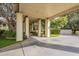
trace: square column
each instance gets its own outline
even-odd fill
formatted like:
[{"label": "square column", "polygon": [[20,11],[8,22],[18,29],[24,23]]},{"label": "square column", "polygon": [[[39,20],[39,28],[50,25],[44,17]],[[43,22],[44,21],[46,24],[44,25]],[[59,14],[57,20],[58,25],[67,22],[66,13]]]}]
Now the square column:
[{"label": "square column", "polygon": [[22,41],[23,39],[23,17],[22,13],[16,13],[16,41]]},{"label": "square column", "polygon": [[28,39],[29,37],[29,18],[27,16],[25,21],[26,25],[26,30],[25,34],[27,37]]},{"label": "square column", "polygon": [[39,23],[38,28],[38,35],[40,38],[41,34],[41,19],[39,19],[38,25]]},{"label": "square column", "polygon": [[51,20],[47,19],[45,21],[45,35],[46,37],[50,37],[50,21]]}]

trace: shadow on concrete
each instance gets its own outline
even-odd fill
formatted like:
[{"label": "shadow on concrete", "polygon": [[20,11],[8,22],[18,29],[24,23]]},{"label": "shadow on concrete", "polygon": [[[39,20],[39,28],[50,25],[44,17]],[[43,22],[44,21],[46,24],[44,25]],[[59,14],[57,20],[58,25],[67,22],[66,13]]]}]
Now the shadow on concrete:
[{"label": "shadow on concrete", "polygon": [[[77,47],[68,46],[56,44],[50,44],[38,41],[38,40],[32,37],[31,37],[27,40],[24,40],[24,41],[17,44],[6,48],[7,49],[3,49],[1,50],[0,48],[0,52],[4,52],[10,50],[19,49],[17,48],[22,48],[35,45],[42,47],[54,49],[59,50],[70,52],[74,53],[78,53],[79,55],[79,48]],[[31,44],[28,40],[30,39],[31,42],[32,40]],[[28,41],[30,43],[28,44],[26,43]],[[22,42],[26,42],[25,43],[24,43]]]},{"label": "shadow on concrete", "polygon": [[[36,43],[37,42],[35,45],[48,48],[60,50],[70,52],[74,53],[78,53],[79,55],[79,48],[77,47],[68,46],[56,44],[50,44],[42,42],[41,42],[37,40]],[[31,39],[32,39],[36,40],[36,39],[31,37]]]}]

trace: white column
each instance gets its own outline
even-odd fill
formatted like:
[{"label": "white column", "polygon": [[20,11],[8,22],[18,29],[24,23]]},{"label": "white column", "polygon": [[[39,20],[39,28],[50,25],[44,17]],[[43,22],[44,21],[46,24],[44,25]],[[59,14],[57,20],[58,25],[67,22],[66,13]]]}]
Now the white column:
[{"label": "white column", "polygon": [[22,41],[23,39],[23,17],[22,13],[16,13],[16,41]]},{"label": "white column", "polygon": [[26,30],[25,34],[27,37],[28,39],[29,37],[29,19],[30,18],[26,17],[26,22],[25,20],[26,24]]},{"label": "white column", "polygon": [[51,20],[47,19],[45,21],[45,35],[46,37],[50,37],[50,21]]},{"label": "white column", "polygon": [[40,38],[41,34],[41,19],[39,19],[39,22],[38,25],[39,23],[38,28],[38,35]]}]

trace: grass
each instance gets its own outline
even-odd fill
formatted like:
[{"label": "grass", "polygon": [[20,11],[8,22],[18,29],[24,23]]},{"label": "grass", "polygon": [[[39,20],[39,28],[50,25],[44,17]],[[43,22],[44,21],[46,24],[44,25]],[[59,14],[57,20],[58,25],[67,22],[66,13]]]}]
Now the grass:
[{"label": "grass", "polygon": [[3,38],[1,39],[0,40],[0,48],[2,48],[13,44],[17,42],[16,41],[15,39],[7,39]]},{"label": "grass", "polygon": [[50,34],[51,37],[59,37],[61,35],[59,34]]},{"label": "grass", "polygon": [[[1,48],[11,45],[15,43],[17,43],[16,40],[17,39],[12,39],[0,38],[0,48]],[[59,37],[61,35],[59,34],[52,34],[49,36],[54,37]]]}]

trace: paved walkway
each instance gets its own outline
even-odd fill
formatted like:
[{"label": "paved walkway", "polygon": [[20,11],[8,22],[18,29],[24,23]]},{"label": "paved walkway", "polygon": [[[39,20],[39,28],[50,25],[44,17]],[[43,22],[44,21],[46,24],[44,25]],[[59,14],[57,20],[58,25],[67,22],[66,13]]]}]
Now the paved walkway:
[{"label": "paved walkway", "polygon": [[61,36],[59,37],[47,38],[41,37],[43,38],[39,37],[32,37],[29,39],[19,43],[12,45],[2,49],[0,49],[0,55],[5,56],[5,55],[8,56],[24,56],[22,55],[27,56],[76,56],[74,55],[79,56],[79,36]]}]

